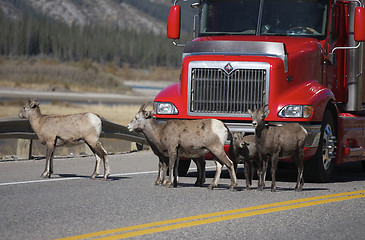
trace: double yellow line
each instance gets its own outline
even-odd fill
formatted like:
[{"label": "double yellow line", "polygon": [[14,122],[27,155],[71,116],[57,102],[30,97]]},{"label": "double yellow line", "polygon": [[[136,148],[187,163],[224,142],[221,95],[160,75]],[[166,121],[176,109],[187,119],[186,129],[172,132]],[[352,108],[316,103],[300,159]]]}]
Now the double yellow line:
[{"label": "double yellow line", "polygon": [[169,220],[155,222],[127,227],[108,230],[97,232],[66,238],[62,238],[62,240],[75,240],[91,238],[96,239],[110,240],[115,239],[121,239],[166,231],[200,225],[212,223],[258,215],[294,209],[311,206],[360,198],[365,198],[365,190],[360,191],[346,192],[342,193],[319,196],[292,200],[268,204],[257,206],[231,210],[212,213],[193,216]]}]

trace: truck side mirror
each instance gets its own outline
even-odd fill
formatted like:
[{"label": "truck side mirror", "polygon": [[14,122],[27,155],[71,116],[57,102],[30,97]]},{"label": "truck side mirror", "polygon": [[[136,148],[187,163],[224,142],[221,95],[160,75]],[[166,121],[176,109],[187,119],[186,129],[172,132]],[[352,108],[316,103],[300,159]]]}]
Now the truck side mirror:
[{"label": "truck side mirror", "polygon": [[357,42],[365,41],[365,8],[360,7],[356,7],[355,12],[354,31],[354,37]]},{"label": "truck side mirror", "polygon": [[180,29],[181,9],[179,5],[175,5],[171,7],[168,18],[167,27],[167,37],[171,39],[179,39],[180,37]]}]

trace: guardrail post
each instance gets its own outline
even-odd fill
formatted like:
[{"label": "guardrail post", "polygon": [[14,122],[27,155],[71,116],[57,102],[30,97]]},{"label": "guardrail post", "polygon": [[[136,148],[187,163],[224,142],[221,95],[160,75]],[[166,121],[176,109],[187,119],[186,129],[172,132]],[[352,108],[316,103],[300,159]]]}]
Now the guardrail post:
[{"label": "guardrail post", "polygon": [[32,139],[18,139],[17,144],[17,152],[16,154],[18,159],[31,159],[32,155]]}]

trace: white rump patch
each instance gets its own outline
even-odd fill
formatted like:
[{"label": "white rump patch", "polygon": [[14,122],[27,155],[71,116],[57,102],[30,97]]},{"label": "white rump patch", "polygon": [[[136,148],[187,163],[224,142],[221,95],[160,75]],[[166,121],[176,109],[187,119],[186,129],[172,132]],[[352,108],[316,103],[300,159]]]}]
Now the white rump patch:
[{"label": "white rump patch", "polygon": [[227,129],[221,121],[214,119],[212,119],[212,127],[211,131],[216,134],[219,138],[221,143],[224,144],[226,141],[228,137],[228,133]]},{"label": "white rump patch", "polygon": [[95,128],[95,129],[99,136],[100,135],[102,131],[102,122],[100,118],[97,115],[90,113],[88,115],[90,121]]}]

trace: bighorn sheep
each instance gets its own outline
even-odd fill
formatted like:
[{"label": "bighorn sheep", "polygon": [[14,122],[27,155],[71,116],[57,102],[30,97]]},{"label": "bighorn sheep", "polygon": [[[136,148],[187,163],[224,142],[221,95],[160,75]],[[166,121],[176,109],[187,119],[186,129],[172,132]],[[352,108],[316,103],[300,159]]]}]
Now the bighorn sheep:
[{"label": "bighorn sheep", "polygon": [[[198,160],[201,160],[204,155],[211,152],[216,161],[227,166],[231,179],[230,189],[232,190],[236,187],[237,183],[236,175],[234,170],[233,163],[226,154],[224,150],[224,143],[228,137],[229,131],[227,127],[220,121],[215,119],[187,120],[169,120],[163,123],[158,123],[150,111],[145,110],[148,103],[142,105],[135,117],[128,125],[130,131],[142,132],[145,136],[155,154],[160,158],[168,158],[169,177],[166,185],[171,187],[172,181],[172,177],[174,174],[174,187],[177,187],[177,170],[178,162],[180,157],[190,158]],[[209,188],[212,189],[216,186],[219,176],[216,176]]]},{"label": "bighorn sheep", "polygon": [[255,168],[254,164],[258,157],[257,152],[256,144],[256,140],[254,135],[246,135],[245,137],[245,132],[232,132],[232,139],[230,144],[229,153],[231,158],[236,165],[240,163],[244,163],[244,171],[246,182],[246,189],[249,189],[251,186]]},{"label": "bighorn sheep", "polygon": [[269,109],[265,110],[267,104],[261,108],[254,111],[248,110],[248,111],[252,118],[252,123],[255,128],[256,144],[260,162],[258,169],[262,167],[260,176],[259,177],[259,184],[258,189],[262,190],[264,186],[265,177],[267,165],[267,156],[272,157],[272,164],[271,168],[272,182],[271,191],[276,191],[276,182],[275,175],[279,158],[286,158],[290,157],[296,163],[298,170],[297,182],[295,188],[296,191],[301,191],[304,184],[303,177],[303,166],[304,146],[308,133],[302,126],[297,123],[290,123],[280,126],[265,126],[265,118],[269,115],[270,111]]},{"label": "bighorn sheep", "polygon": [[50,178],[53,171],[53,156],[55,147],[66,145],[76,145],[82,143],[86,143],[90,148],[96,158],[96,162],[95,169],[91,177],[93,180],[99,173],[99,169],[101,158],[104,163],[104,180],[106,180],[110,174],[109,171],[109,166],[107,157],[107,153],[100,143],[99,139],[102,129],[102,122],[99,116],[92,113],[83,113],[67,115],[42,115],[38,102],[29,100],[23,107],[19,114],[19,118],[27,118],[30,122],[31,127],[37,135],[40,142],[46,146],[46,164],[45,171],[40,175],[46,178]]}]

